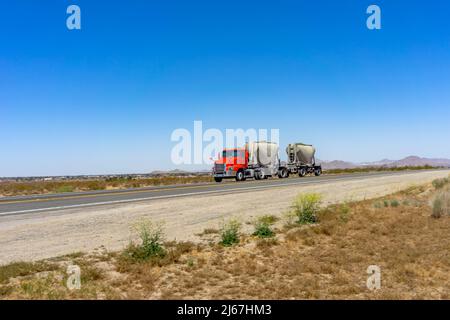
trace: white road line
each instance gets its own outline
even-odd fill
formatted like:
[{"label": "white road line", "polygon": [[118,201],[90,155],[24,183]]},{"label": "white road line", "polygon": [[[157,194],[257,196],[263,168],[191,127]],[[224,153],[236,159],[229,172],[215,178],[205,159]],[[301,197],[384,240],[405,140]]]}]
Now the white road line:
[{"label": "white road line", "polygon": [[[4,216],[18,214],[58,210],[78,208],[96,206],[104,205],[119,204],[149,200],[162,199],[181,197],[188,196],[209,194],[222,193],[228,193],[234,191],[242,191],[260,189],[264,189],[276,187],[282,187],[294,185],[299,185],[316,184],[324,181],[305,181],[303,182],[284,183],[277,185],[269,185],[255,186],[242,188],[236,188],[221,190],[202,191],[198,192],[187,193],[172,195],[156,196],[141,198],[119,200],[91,203],[72,205],[53,207],[34,209],[15,211],[8,212],[4,212],[0,213],[0,216]],[[348,177],[346,178],[333,179],[325,182],[332,182],[345,180],[348,181]],[[366,177],[358,177],[363,179]]]}]

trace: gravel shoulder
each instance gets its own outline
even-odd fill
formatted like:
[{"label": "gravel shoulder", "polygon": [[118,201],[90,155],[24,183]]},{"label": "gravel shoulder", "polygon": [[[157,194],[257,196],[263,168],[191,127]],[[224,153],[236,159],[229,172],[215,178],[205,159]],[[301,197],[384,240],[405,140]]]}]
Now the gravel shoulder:
[{"label": "gravel shoulder", "polygon": [[321,193],[326,204],[375,198],[396,192],[414,185],[429,183],[434,179],[449,176],[450,170],[440,170],[378,177],[371,177],[358,180],[326,182],[316,185],[278,187],[271,189],[230,194],[188,197],[127,204],[49,212],[29,215],[0,217],[0,265],[23,260],[27,261],[44,259],[80,251],[88,252],[101,247],[110,250],[120,250],[132,240],[131,226],[143,218],[149,218],[156,222],[163,222],[167,240],[180,240],[201,241],[196,234],[200,233],[206,228],[217,228],[224,219],[236,218],[244,223],[266,214],[281,215],[288,211],[295,196],[303,192],[314,192]]}]

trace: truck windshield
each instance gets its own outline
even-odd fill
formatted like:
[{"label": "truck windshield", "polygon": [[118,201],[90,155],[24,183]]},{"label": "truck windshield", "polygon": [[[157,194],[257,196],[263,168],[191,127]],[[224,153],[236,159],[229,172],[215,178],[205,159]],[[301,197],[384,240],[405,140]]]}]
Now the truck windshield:
[{"label": "truck windshield", "polygon": [[243,151],[235,150],[224,150],[222,156],[223,158],[240,157],[244,157],[244,153]]}]

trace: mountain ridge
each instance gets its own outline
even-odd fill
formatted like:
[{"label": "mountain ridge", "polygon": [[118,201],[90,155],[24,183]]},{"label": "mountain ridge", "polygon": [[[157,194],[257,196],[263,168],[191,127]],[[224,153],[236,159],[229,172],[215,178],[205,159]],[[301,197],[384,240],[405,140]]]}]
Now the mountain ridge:
[{"label": "mountain ridge", "polygon": [[434,167],[450,167],[450,159],[442,158],[428,158],[416,156],[408,156],[399,160],[383,159],[379,161],[357,163],[353,162],[338,160],[332,160],[330,161],[317,159],[317,163],[320,163],[324,169],[348,169],[370,167],[387,167],[424,166],[428,165]]}]

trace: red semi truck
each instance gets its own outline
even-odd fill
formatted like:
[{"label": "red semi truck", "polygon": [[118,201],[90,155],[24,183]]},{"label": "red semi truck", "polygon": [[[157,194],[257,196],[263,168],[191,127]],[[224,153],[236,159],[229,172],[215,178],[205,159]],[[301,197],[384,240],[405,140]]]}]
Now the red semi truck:
[{"label": "red semi truck", "polygon": [[280,161],[279,156],[279,149],[277,144],[264,141],[248,143],[244,148],[225,149],[219,155],[219,159],[214,162],[213,175],[215,181],[220,182],[224,179],[234,178],[237,181],[243,181],[250,177],[256,180],[266,179],[269,177],[277,176],[280,178],[287,178],[291,174],[298,174],[302,177],[310,173],[318,176],[322,173],[322,169],[320,165],[316,165],[314,156],[316,151],[313,146],[300,143],[289,144],[286,150],[288,161],[284,162]]}]

